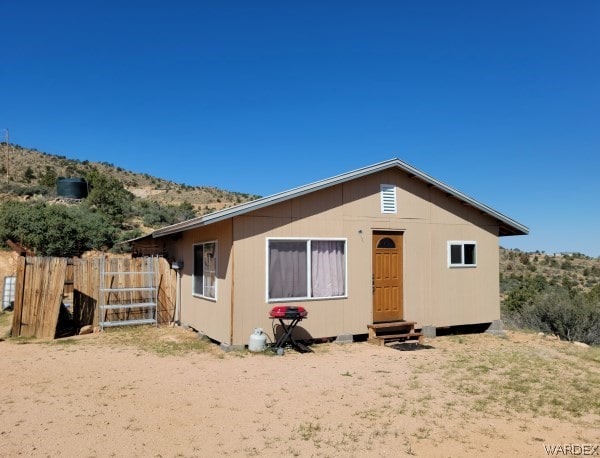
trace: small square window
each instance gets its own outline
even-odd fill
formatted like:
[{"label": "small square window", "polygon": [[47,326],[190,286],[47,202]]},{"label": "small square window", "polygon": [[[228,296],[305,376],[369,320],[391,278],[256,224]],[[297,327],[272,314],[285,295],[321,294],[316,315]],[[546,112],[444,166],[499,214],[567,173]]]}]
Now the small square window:
[{"label": "small square window", "polygon": [[448,241],[448,267],[476,267],[476,243],[469,241]]}]

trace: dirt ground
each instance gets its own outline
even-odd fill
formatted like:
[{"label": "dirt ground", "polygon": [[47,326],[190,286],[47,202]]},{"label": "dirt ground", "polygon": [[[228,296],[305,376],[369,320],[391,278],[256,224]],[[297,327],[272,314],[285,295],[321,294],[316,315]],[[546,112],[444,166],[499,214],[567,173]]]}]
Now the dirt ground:
[{"label": "dirt ground", "polygon": [[413,456],[452,457],[477,456],[548,456],[545,447],[568,444],[600,444],[600,359],[594,349],[577,348],[568,343],[549,341],[538,336],[512,333],[503,338],[482,334],[434,338],[418,349],[412,346],[380,347],[365,343],[314,345],[315,353],[300,354],[290,350],[283,356],[239,352],[223,353],[212,342],[195,348],[196,334],[180,329],[147,330],[136,345],[122,333],[103,333],[49,342],[9,339],[0,343],[0,456],[67,456],[72,457],[139,456],[149,457],[236,456]]}]

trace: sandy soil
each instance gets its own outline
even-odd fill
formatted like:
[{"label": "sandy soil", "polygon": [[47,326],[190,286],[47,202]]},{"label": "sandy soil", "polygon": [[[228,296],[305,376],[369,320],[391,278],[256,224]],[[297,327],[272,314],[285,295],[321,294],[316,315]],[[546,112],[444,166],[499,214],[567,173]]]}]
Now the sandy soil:
[{"label": "sandy soil", "polygon": [[[301,354],[289,350],[283,357],[245,353],[223,353],[217,349],[175,356],[164,356],[119,343],[95,334],[57,343],[33,343],[1,342],[0,456],[71,456],[76,457],[135,456],[161,457],[226,455],[231,456],[428,456],[451,457],[476,456],[547,456],[544,444],[600,444],[600,417],[593,412],[578,418],[558,418],[510,409],[477,409],[468,390],[463,390],[455,373],[461,366],[447,363],[459,354],[468,359],[480,352],[514,351],[525,346],[552,359],[558,352],[552,346],[533,337],[514,335],[504,339],[487,335],[437,337],[420,350],[409,351],[360,343],[341,345],[330,343],[315,346],[315,354]],[[189,331],[174,329],[162,332],[157,339],[192,339]]]}]

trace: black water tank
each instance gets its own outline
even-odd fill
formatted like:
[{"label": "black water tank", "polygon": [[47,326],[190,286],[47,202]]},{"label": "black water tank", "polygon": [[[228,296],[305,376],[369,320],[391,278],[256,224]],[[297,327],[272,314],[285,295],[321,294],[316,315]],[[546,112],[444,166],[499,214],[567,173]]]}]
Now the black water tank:
[{"label": "black water tank", "polygon": [[57,193],[58,197],[70,198],[75,199],[82,199],[87,197],[88,193],[88,186],[86,181],[82,178],[59,178],[57,182]]}]

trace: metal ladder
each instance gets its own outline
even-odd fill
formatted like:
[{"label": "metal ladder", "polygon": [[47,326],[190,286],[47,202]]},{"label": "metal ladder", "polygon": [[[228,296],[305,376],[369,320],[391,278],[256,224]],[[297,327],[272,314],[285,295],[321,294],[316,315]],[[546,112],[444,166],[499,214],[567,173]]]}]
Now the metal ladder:
[{"label": "metal ladder", "polygon": [[128,262],[131,270],[125,271],[116,270],[117,260],[107,260],[103,257],[100,262],[100,280],[98,314],[99,312],[98,324],[101,330],[108,327],[148,324],[157,325],[158,285],[155,266],[158,261],[158,257],[145,257],[141,263],[141,271],[133,271],[132,260]]}]

